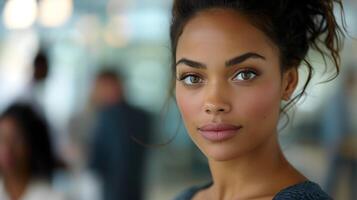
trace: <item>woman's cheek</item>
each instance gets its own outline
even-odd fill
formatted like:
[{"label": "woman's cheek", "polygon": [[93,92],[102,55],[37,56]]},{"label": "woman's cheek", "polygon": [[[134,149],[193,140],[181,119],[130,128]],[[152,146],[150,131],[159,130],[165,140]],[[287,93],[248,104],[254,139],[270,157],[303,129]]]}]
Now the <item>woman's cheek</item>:
[{"label": "woman's cheek", "polygon": [[[240,108],[242,112],[241,111],[242,116],[246,119],[248,124],[255,126],[258,124],[275,124],[271,121],[277,121],[279,117],[280,101],[279,95],[280,97],[279,87],[270,84],[266,84],[259,87],[257,87],[250,91],[249,93],[247,92],[244,99],[242,97],[240,102],[241,104]],[[258,126],[261,127],[263,126]]]},{"label": "woman's cheek", "polygon": [[[199,112],[199,103],[197,97],[198,96],[191,93],[193,92],[187,91],[183,88],[177,88],[176,91],[176,98],[178,106],[182,116],[183,120],[184,121],[186,126],[189,126],[188,122],[192,122],[195,121],[196,117],[196,116]],[[191,127],[187,127],[188,129]]]}]

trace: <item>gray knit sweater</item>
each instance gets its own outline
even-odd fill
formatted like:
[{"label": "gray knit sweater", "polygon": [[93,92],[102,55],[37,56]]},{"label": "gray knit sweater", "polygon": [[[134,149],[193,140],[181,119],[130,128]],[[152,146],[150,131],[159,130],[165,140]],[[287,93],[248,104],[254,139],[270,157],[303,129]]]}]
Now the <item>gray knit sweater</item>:
[{"label": "gray knit sweater", "polygon": [[[319,185],[313,182],[309,181],[304,181],[304,182],[290,186],[284,189],[277,193],[273,199],[274,200],[332,200],[332,198],[327,195],[320,187]],[[199,187],[193,187],[186,190],[177,197],[176,196],[175,200],[191,200],[194,195],[199,191],[203,189],[207,188],[212,185],[212,183]]]}]

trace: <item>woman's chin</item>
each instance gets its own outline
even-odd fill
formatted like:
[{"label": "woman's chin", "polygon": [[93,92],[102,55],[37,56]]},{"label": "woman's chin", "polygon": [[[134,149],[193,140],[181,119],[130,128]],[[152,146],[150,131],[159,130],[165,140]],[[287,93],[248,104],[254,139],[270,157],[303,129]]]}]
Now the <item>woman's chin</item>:
[{"label": "woman's chin", "polygon": [[235,159],[243,154],[240,150],[236,148],[232,149],[223,147],[208,147],[210,148],[202,149],[201,150],[209,160],[222,162],[225,161],[229,161]]}]

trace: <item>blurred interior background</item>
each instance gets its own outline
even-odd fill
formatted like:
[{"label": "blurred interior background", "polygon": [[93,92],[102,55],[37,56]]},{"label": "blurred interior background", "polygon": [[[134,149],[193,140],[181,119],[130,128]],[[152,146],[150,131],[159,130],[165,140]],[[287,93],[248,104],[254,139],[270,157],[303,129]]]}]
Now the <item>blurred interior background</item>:
[{"label": "blurred interior background", "polygon": [[[157,145],[141,148],[143,162],[139,162],[143,184],[143,199],[153,200],[170,199],[188,186],[206,183],[209,179],[209,172],[204,158],[190,140],[186,134],[174,101],[167,99],[170,87],[170,55],[169,36],[170,12],[172,1],[164,0],[0,0],[0,112],[5,111],[11,104],[20,99],[28,99],[48,121],[55,155],[63,162],[64,167],[57,171],[52,181],[54,189],[62,193],[68,199],[101,199],[101,185],[105,185],[105,179],[96,173],[96,169],[90,166],[96,135],[95,130],[105,131],[105,127],[112,125],[94,125],[96,108],[100,102],[109,103],[99,97],[107,95],[101,89],[107,84],[117,85],[121,93],[116,97],[105,97],[111,100],[124,99],[132,107],[143,112],[148,116],[151,125],[145,140],[146,144],[165,144],[176,135],[172,142],[165,145]],[[350,38],[357,37],[357,0],[344,0],[347,26],[349,32],[342,55],[342,63],[341,76],[328,83],[320,84],[321,80],[328,78],[328,72],[322,77],[324,61],[312,51],[309,59],[322,70],[317,70],[306,97],[298,105],[290,120],[289,126],[281,130],[281,144],[289,160],[308,177],[319,183],[334,197],[341,200],[353,200],[352,191],[357,189],[356,139],[357,131],[357,40]],[[35,61],[40,52],[45,57],[47,68],[42,70]],[[112,78],[110,70],[120,74],[120,78]],[[138,158],[129,152],[124,159]],[[146,119],[143,119],[134,126],[141,126]],[[300,76],[304,79],[304,69]],[[98,157],[105,157],[110,155],[105,154]],[[108,84],[105,80],[114,81]],[[97,75],[101,71],[103,76]],[[106,144],[103,140],[100,145]]]}]

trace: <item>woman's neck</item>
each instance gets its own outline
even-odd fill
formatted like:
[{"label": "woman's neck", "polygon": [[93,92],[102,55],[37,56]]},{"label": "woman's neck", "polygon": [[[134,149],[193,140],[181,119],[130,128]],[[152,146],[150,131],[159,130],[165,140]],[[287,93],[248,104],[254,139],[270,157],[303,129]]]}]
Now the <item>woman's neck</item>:
[{"label": "woman's neck", "polygon": [[30,176],[26,173],[20,173],[16,174],[13,174],[5,176],[4,177],[4,186],[11,200],[17,200],[24,195],[25,192],[30,179]]},{"label": "woman's neck", "polygon": [[282,189],[290,185],[306,180],[307,179],[291,166],[285,158],[280,148],[276,134],[273,134],[268,141],[243,155],[228,161],[219,161],[209,160],[209,163],[214,183],[210,189],[210,197],[215,197],[211,199],[250,199],[273,196]]}]

